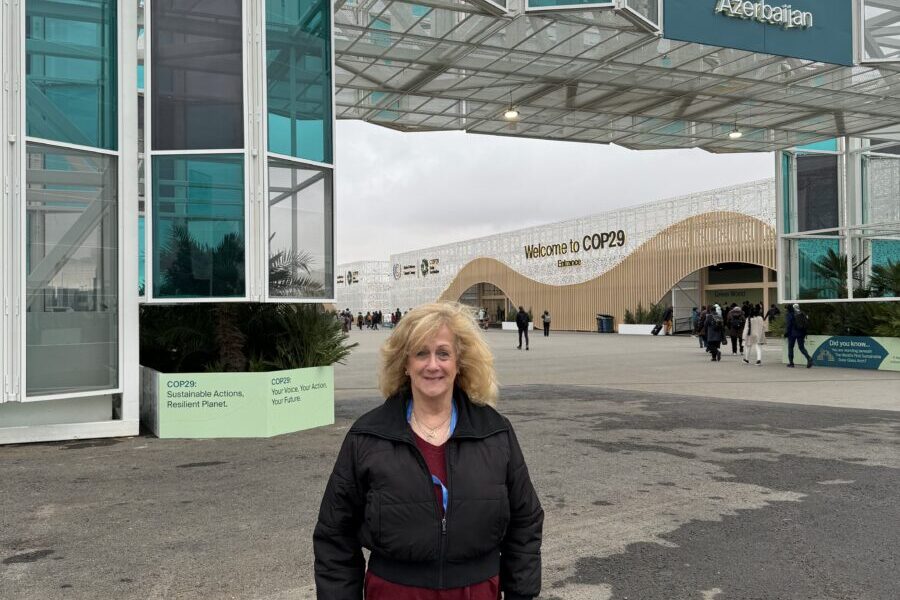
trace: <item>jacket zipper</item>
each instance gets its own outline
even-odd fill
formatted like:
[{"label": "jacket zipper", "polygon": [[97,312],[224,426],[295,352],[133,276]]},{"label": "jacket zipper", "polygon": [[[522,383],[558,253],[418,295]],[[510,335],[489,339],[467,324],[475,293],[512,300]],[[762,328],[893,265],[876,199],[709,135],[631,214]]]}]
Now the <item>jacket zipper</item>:
[{"label": "jacket zipper", "polygon": [[451,454],[455,446],[452,444],[452,440],[448,439],[446,447],[445,458],[445,467],[447,475],[447,480],[446,485],[448,492],[447,508],[444,512],[441,522],[441,540],[439,570],[439,588],[443,589],[444,585],[443,569],[444,565],[447,546],[447,522],[452,502],[452,491]]},{"label": "jacket zipper", "polygon": [[[440,522],[438,539],[440,551],[439,556],[439,586],[442,586],[443,578],[443,567],[444,545],[446,530],[446,515],[441,516],[438,511],[440,510],[436,503],[432,502],[436,519]],[[403,439],[402,441],[413,448],[417,461],[424,471],[427,479],[429,496],[434,499],[434,484],[431,478],[431,475],[424,457],[416,444],[409,440]],[[449,494],[448,496],[448,509],[449,507]]]}]

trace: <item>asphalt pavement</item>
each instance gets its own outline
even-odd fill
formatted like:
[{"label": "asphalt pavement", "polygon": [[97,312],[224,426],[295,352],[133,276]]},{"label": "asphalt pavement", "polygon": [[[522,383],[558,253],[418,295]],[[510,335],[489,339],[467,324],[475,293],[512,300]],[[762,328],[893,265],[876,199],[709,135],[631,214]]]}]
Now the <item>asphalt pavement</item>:
[{"label": "asphalt pavement", "polygon": [[[897,600],[900,587],[900,374],[838,369],[784,369],[776,344],[767,347],[763,367],[748,366],[727,352],[721,363],[709,363],[692,338],[654,338],[591,334],[533,334],[530,351],[516,350],[513,334],[489,332],[502,385],[499,409],[513,421],[546,513],[542,599],[547,600]],[[379,345],[389,332],[355,331],[351,337],[361,343],[346,365],[336,367],[336,424],[268,439],[162,440],[147,436],[0,447],[0,599],[30,600],[63,598],[94,599],[231,598],[269,600],[313,597],[311,534],[324,486],[341,441],[353,419],[381,402],[375,387]]]}]

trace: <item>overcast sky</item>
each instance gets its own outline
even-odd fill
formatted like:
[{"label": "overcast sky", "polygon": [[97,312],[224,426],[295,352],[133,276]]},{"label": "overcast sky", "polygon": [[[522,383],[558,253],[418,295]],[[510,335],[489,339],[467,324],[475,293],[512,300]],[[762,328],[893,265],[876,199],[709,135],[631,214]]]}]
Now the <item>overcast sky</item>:
[{"label": "overcast sky", "polygon": [[770,153],[717,155],[698,150],[631,151],[617,146],[533,140],[452,132],[430,133],[401,133],[357,121],[338,121],[336,135],[336,263],[389,259],[392,254],[603,212],[612,209],[775,176],[773,158]]}]

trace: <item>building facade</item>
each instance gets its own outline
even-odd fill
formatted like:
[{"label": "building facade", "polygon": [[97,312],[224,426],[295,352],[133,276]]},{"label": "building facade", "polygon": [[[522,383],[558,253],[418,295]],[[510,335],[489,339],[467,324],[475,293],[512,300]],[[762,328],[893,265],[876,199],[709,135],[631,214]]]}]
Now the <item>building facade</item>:
[{"label": "building facade", "polygon": [[28,0],[0,5],[0,65],[4,80],[0,95],[0,181],[4,182],[0,216],[0,383],[0,443],[138,433],[140,303],[284,302],[326,302],[334,299],[333,184],[333,14],[330,2],[263,0]]},{"label": "building facade", "polygon": [[[503,320],[520,304],[535,315],[549,309],[555,329],[588,331],[596,329],[596,314],[610,314],[621,324],[625,311],[660,303],[675,306],[677,316],[687,317],[694,305],[748,300],[768,304],[776,301],[775,258],[776,193],[774,180],[764,180],[655,202],[579,218],[446,245],[392,255],[389,263],[369,263],[366,271],[391,280],[389,299],[383,296],[378,301],[402,310],[435,300],[461,301],[486,310],[491,321]],[[344,288],[337,287],[337,304],[355,309],[356,297],[344,296]],[[341,265],[338,272],[349,270]]]}]

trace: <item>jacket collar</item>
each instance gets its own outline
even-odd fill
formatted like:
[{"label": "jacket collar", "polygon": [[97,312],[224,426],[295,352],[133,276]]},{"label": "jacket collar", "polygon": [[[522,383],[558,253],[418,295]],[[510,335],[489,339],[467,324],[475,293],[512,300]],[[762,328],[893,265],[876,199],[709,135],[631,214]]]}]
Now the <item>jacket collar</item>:
[{"label": "jacket collar", "polygon": [[[366,433],[386,438],[413,442],[412,432],[406,420],[406,407],[411,398],[411,393],[407,388],[388,398],[383,405],[360,418],[351,428],[350,433]],[[462,438],[475,438],[480,439],[509,429],[508,422],[494,408],[472,404],[467,394],[458,388],[454,388],[454,401],[457,407],[457,425],[451,439]]]}]

